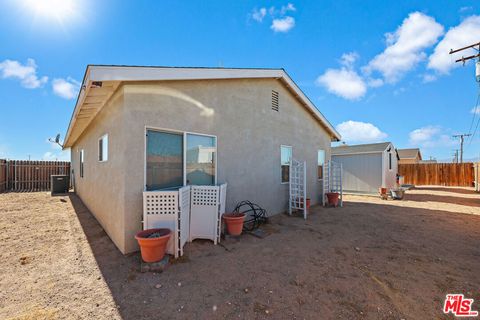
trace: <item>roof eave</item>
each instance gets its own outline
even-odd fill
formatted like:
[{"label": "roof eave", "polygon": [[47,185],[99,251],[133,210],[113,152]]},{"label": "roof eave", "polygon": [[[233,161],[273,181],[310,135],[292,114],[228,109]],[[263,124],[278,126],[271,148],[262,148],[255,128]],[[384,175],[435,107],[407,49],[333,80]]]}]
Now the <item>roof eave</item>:
[{"label": "roof eave", "polygon": [[[76,117],[80,110],[88,90],[88,82],[93,81],[157,81],[180,80],[234,79],[249,78],[271,78],[282,79],[285,83],[304,104],[314,117],[322,124],[329,134],[332,141],[341,141],[341,136],[286,72],[284,69],[246,69],[224,68],[193,68],[143,67],[121,66],[93,65],[87,65],[82,83],[65,137],[64,148],[69,148],[76,142],[71,139],[72,131],[76,122]],[[192,73],[192,70],[197,70],[197,73]]]}]

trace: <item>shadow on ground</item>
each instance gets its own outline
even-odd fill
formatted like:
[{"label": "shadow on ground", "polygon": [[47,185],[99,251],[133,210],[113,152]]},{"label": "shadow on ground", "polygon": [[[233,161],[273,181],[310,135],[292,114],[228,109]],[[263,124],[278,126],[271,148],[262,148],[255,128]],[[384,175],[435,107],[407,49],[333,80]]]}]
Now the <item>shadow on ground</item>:
[{"label": "shadow on ground", "polygon": [[227,240],[216,246],[204,241],[186,244],[186,257],[161,274],[139,273],[139,253],[123,257],[97,222],[77,196],[71,194],[70,199],[98,264],[121,314],[124,319],[218,319],[231,318],[254,319],[285,319],[300,318],[315,319],[321,314],[323,319],[353,319],[376,318],[382,319],[419,318],[445,318],[441,310],[445,293],[460,292],[479,301],[480,276],[479,272],[480,216],[457,215],[443,211],[402,207],[369,203],[367,196],[365,202],[349,202],[346,196],[344,208],[328,208],[314,207],[307,221],[282,215],[274,216],[270,225],[271,235],[263,239],[244,234],[239,240]]},{"label": "shadow on ground", "polygon": [[413,190],[418,190],[433,191],[437,191],[450,192],[462,194],[474,194],[476,193],[472,190],[467,188],[444,187],[430,187],[427,186],[423,187],[414,187]]},{"label": "shadow on ground", "polygon": [[[460,197],[440,195],[413,194],[407,192],[405,195],[405,200],[415,201],[420,202],[438,202],[450,204],[455,204],[468,206],[473,207],[480,207],[480,199],[476,198],[469,198],[458,196]],[[466,194],[465,192],[461,194]]]}]

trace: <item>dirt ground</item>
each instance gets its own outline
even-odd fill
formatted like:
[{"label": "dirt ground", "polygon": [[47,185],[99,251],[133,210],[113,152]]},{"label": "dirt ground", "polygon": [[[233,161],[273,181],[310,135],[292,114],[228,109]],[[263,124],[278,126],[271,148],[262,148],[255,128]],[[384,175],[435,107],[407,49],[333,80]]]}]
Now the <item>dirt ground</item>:
[{"label": "dirt ground", "polygon": [[454,318],[442,314],[442,304],[446,293],[462,293],[475,300],[474,309],[480,310],[480,196],[465,188],[445,188],[421,187],[408,192],[404,201],[383,201],[375,197],[345,196],[344,208],[313,208],[308,220],[284,215],[276,215],[265,228],[271,235],[262,239],[244,234],[239,240],[227,239],[215,247],[210,241],[196,241],[186,246],[186,257],[173,264],[163,273],[139,273],[139,254],[122,256],[94,218],[75,195],[51,197],[48,193],[12,193],[0,195],[0,319],[433,319]]}]

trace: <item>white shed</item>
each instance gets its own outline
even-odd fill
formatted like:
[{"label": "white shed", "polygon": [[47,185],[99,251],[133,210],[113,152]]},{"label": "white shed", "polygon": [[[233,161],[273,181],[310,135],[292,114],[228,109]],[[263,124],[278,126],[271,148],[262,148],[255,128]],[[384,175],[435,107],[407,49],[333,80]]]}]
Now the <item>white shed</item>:
[{"label": "white shed", "polygon": [[379,187],[394,188],[396,184],[396,177],[398,170],[398,154],[392,143],[387,142],[368,144],[356,145],[344,145],[332,148],[332,161],[343,164],[343,188],[345,192],[368,193],[377,193]]}]

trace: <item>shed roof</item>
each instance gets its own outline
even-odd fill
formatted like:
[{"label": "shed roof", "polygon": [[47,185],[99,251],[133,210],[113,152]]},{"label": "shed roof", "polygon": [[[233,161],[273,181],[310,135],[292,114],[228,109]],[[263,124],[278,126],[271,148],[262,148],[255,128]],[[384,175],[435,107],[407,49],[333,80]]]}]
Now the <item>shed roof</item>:
[{"label": "shed roof", "polygon": [[223,79],[252,79],[271,78],[279,80],[301,103],[309,112],[325,129],[329,134],[332,141],[339,141],[342,137],[283,69],[237,68],[210,68],[188,67],[166,67],[144,66],[98,65],[88,65],[85,72],[81,87],[65,138],[64,148],[71,147],[103,107],[123,81],[151,81],[174,80],[200,80]]},{"label": "shed roof", "polygon": [[419,148],[413,148],[409,149],[397,149],[398,154],[400,159],[415,159],[417,156],[418,154],[420,160],[422,159],[421,155],[420,150]]},{"label": "shed roof", "polygon": [[335,155],[357,154],[362,153],[380,153],[385,151],[391,145],[391,142],[383,142],[379,143],[366,144],[354,145],[343,145],[331,148],[332,155]]}]

